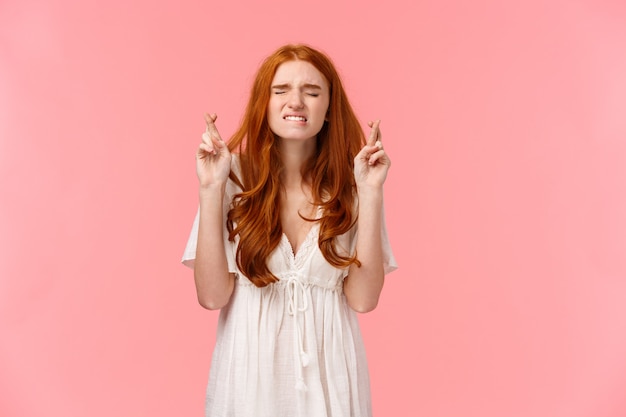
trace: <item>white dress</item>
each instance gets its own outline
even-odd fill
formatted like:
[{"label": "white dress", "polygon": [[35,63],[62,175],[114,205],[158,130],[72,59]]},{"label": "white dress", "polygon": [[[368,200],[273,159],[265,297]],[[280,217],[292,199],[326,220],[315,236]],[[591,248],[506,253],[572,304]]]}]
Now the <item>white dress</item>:
[{"label": "white dress", "polygon": [[[365,351],[355,312],[347,305],[342,285],[348,270],[335,268],[325,260],[317,244],[319,224],[315,222],[295,256],[285,234],[268,260],[268,267],[281,280],[262,288],[255,287],[238,269],[235,260],[237,240],[229,243],[224,220],[224,242],[230,272],[236,273],[236,284],[229,303],[221,309],[206,396],[206,417],[368,417],[372,416],[368,373]],[[196,216],[183,257],[184,264],[193,268],[198,232],[198,214]],[[383,220],[382,236],[385,273],[392,272],[397,266],[390,247]],[[354,251],[356,230],[352,230],[338,239],[338,245],[348,251]],[[224,208],[225,215],[234,195],[240,190],[229,180],[226,190]],[[233,158],[233,170],[238,173],[237,158]]]}]

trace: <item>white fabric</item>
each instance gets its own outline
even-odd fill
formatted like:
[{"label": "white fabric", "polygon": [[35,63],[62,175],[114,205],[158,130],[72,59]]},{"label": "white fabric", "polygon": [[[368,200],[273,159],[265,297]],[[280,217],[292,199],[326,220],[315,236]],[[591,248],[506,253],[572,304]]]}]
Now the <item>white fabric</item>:
[{"label": "white fabric", "polygon": [[[225,227],[224,238],[230,272],[237,273],[236,285],[230,301],[220,312],[216,343],[213,354],[206,399],[206,417],[371,417],[369,382],[365,352],[355,312],[347,305],[342,286],[347,270],[333,267],[324,258],[317,244],[319,223],[314,224],[295,256],[285,234],[268,260],[268,267],[281,281],[262,288],[255,287],[238,269],[235,262],[236,244],[228,241]],[[198,229],[197,214],[183,257],[183,263],[193,268]],[[383,240],[385,272],[390,272],[397,267],[387,237],[383,220]],[[339,247],[354,249],[356,229],[338,238]],[[233,196],[238,190],[229,180],[224,206],[227,211]],[[233,168],[237,174],[238,168],[234,162]]]}]

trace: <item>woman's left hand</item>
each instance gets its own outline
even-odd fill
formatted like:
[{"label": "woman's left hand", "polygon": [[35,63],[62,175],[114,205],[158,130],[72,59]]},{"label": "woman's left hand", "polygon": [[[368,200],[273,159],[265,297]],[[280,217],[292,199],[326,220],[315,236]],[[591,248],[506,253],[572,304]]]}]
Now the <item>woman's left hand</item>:
[{"label": "woman's left hand", "polygon": [[354,174],[356,183],[358,188],[364,187],[382,187],[387,175],[391,162],[383,148],[381,140],[382,136],[379,128],[380,120],[367,123],[371,129],[369,137],[366,144],[356,156],[354,160]]}]

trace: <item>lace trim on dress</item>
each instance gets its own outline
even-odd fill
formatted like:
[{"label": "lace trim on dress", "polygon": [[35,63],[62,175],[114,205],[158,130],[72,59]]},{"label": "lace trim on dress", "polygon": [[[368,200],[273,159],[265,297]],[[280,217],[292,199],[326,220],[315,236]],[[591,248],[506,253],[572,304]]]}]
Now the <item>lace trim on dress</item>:
[{"label": "lace trim on dress", "polygon": [[281,241],[279,246],[287,264],[298,269],[303,266],[303,262],[307,259],[308,255],[317,243],[318,237],[319,223],[316,222],[311,228],[304,240],[298,249],[297,253],[293,253],[293,248],[285,233],[282,234]]},{"label": "lace trim on dress", "polygon": [[[299,274],[291,274],[286,278],[289,301],[289,315],[293,317],[293,321],[295,329],[294,334],[294,343],[297,350],[295,353],[298,365],[295,389],[299,391],[307,391],[308,389],[304,381],[304,368],[308,366],[309,362],[309,356],[304,347],[304,330],[302,329],[301,316],[309,307],[308,302],[307,288],[310,286]],[[315,222],[297,251],[294,255],[293,248],[286,235],[283,233],[280,245],[280,249],[285,257],[285,261],[290,266],[290,271],[299,271],[302,267],[310,252],[314,247],[317,242],[319,223]]]}]

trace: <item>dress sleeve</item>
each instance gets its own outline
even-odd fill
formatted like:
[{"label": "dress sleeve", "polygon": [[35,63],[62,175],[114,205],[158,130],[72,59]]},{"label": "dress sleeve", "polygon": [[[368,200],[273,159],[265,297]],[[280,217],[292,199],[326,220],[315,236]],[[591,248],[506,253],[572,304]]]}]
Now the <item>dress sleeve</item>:
[{"label": "dress sleeve", "polygon": [[[232,180],[228,180],[224,197],[223,208],[223,220],[222,222],[223,228],[222,232],[223,236],[223,240],[229,272],[236,273],[237,267],[235,259],[236,253],[236,243],[229,241],[226,223],[228,211],[230,210],[232,199],[239,189]],[[191,230],[181,261],[184,265],[193,269],[196,255],[199,225],[199,210],[198,208]]]},{"label": "dress sleeve", "polygon": [[396,260],[392,251],[388,236],[386,225],[385,217],[384,204],[383,206],[382,213],[381,230],[381,234],[383,255],[383,259],[384,273],[387,274],[397,269],[398,267]]},{"label": "dress sleeve", "polygon": [[[388,236],[386,225],[385,216],[385,211],[384,204],[383,202],[381,225],[381,240],[383,255],[383,263],[384,271],[385,275],[390,273],[397,269],[398,267],[396,260],[394,256]],[[351,246],[351,253],[354,254],[356,250],[356,246],[358,231],[356,225],[352,233]]]}]

